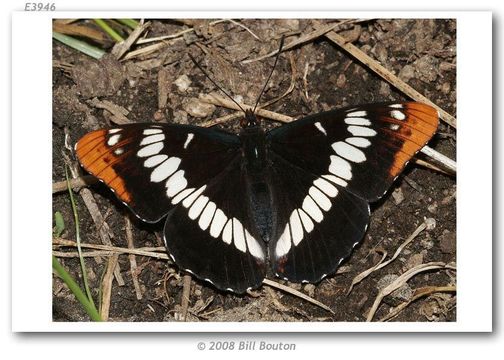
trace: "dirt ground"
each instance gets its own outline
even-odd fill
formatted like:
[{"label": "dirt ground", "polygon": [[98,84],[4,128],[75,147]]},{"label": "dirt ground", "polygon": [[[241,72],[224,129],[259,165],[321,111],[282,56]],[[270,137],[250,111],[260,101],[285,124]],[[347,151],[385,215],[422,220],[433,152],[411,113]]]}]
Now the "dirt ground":
[{"label": "dirt ground", "polygon": [[[217,90],[192,63],[187,54],[192,53],[223,87],[249,105],[254,103],[274,63],[274,55],[251,63],[247,61],[277,50],[282,35],[286,35],[286,44],[336,20],[250,20],[211,22],[216,20],[153,20],[143,37],[149,38],[187,31],[180,37],[133,47],[118,61],[110,55],[98,61],[53,40],[53,184],[65,179],[65,156],[74,167],[77,162],[64,143],[72,145],[87,132],[125,119],[134,122],[164,122],[199,125],[234,111],[202,103],[197,97]],[[218,291],[208,283],[193,279],[190,287],[187,321],[364,321],[380,289],[411,268],[430,261],[456,265],[456,177],[411,162],[384,198],[371,206],[371,222],[365,238],[336,274],[316,284],[292,284],[279,279],[270,279],[300,291],[328,306],[332,313],[299,297],[265,285],[253,293],[240,296]],[[287,90],[294,78],[294,90],[267,109],[297,118],[329,109],[372,102],[409,100],[396,90],[322,35],[284,52],[280,58],[262,102],[278,97]],[[447,112],[456,115],[456,20],[401,20],[352,21],[336,31]],[[184,276],[172,262],[147,256],[135,256],[141,300],[137,298],[128,254],[118,256],[118,267],[125,285],[112,282],[109,321],[178,321],[182,318]],[[456,294],[452,291],[437,291],[415,298],[419,292],[430,287],[455,287],[456,270],[443,268],[420,273],[410,279],[407,284],[383,299],[374,317],[375,321],[381,319],[403,303],[414,300],[389,321],[407,322],[426,321],[456,321]],[[99,232],[106,228],[114,246],[127,248],[125,216],[131,220],[135,248],[161,246],[163,222],[150,226],[137,220],[102,182],[88,186],[105,221],[95,224],[79,192],[75,193],[83,243],[101,244]],[[90,321],[88,316],[62,281],[53,275],[53,321]],[[388,265],[373,273],[355,286],[350,294],[346,293],[354,277],[377,263],[385,252],[387,260],[426,218],[435,219],[435,227],[422,232]],[[108,255],[85,257],[90,285],[96,304],[100,302],[102,277],[106,271]],[[431,143],[431,147],[452,159],[456,160],[456,130],[442,122]],[[68,193],[63,191],[53,194],[53,212],[61,211],[66,226],[61,238],[75,240],[75,226]],[[57,256],[59,260],[82,286],[82,276],[78,258]],[[126,59],[131,51],[154,44],[163,44],[151,53]],[[232,131],[239,131],[239,119],[217,125]],[[73,255],[76,248],[53,245],[53,249]],[[110,53],[113,42],[106,39],[100,46]],[[268,127],[279,126],[274,121],[266,121]],[[93,26],[90,22],[80,20],[77,24]],[[419,153],[418,158],[433,162]]]}]

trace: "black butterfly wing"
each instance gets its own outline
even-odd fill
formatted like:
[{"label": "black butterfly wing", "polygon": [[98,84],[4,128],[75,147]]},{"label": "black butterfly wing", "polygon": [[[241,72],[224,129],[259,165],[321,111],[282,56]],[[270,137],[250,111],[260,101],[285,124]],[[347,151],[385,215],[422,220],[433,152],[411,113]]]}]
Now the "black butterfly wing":
[{"label": "black butterfly wing", "polygon": [[124,203],[142,220],[148,222],[157,222],[167,214],[174,205],[172,201],[177,193],[191,188],[196,189],[206,184],[220,173],[239,155],[240,139],[235,135],[220,131],[191,126],[147,124],[122,125],[115,128],[97,130],[87,134],[77,142],[75,148],[78,159],[82,166],[112,189],[117,197]]},{"label": "black butterfly wing", "polygon": [[278,221],[275,225],[274,236],[269,248],[273,269],[280,276],[290,280],[314,282],[335,271],[342,260],[350,254],[353,247],[363,238],[369,219],[368,203],[381,198],[409,160],[428,142],[437,129],[438,119],[436,110],[429,106],[418,103],[375,104],[354,108],[326,112],[307,117],[270,131],[268,137],[273,171],[272,184]]},{"label": "black butterfly wing", "polygon": [[245,192],[246,182],[242,172],[241,159],[237,159],[226,168],[222,173],[206,186],[200,188],[182,202],[182,206],[174,208],[168,215],[164,231],[166,244],[170,254],[177,264],[200,278],[211,282],[219,289],[242,293],[248,289],[259,287],[265,277],[266,267],[266,253],[265,244],[258,235],[251,221],[247,197]]},{"label": "black butterfly wing", "polygon": [[330,174],[339,185],[358,196],[371,202],[378,200],[383,195],[411,158],[430,140],[438,127],[438,115],[435,109],[425,104],[411,102],[395,104],[373,104],[321,113],[301,119],[270,131],[271,150],[293,164],[315,174]]},{"label": "black butterfly wing", "polygon": [[242,182],[240,141],[238,136],[220,131],[189,126],[171,125],[135,124],[107,130],[98,130],[85,135],[76,145],[76,154],[83,167],[110,187],[119,199],[124,203],[141,219],[148,222],[156,222],[168,214],[163,236],[168,250],[179,267],[213,283],[217,288],[243,292],[249,288],[258,286],[264,278],[266,252],[264,243],[257,241],[254,231],[248,221],[246,201],[239,202],[235,199],[247,199]]},{"label": "black butterfly wing", "polygon": [[323,176],[317,176],[299,167],[293,165],[278,155],[271,154],[272,172],[271,181],[276,212],[276,224],[269,247],[271,265],[276,275],[294,282],[317,282],[325,276],[334,272],[340,262],[350,254],[353,248],[362,238],[366,230],[369,219],[369,207],[367,202],[328,180]]}]

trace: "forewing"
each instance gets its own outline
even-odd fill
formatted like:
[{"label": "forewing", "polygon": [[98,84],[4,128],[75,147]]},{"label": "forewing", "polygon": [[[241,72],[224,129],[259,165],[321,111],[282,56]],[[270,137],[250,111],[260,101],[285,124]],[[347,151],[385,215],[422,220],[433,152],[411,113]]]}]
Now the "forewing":
[{"label": "forewing", "polygon": [[195,189],[208,184],[223,171],[239,154],[239,140],[237,136],[219,131],[190,126],[146,124],[134,124],[90,132],[78,141],[75,147],[78,160],[85,169],[106,184],[116,195],[125,204],[142,220],[148,222],[157,222],[173,208],[173,200],[176,195],[188,189]]},{"label": "forewing", "polygon": [[271,150],[294,165],[314,174],[325,174],[332,175],[334,181],[354,194],[369,201],[375,201],[383,195],[408,162],[432,137],[438,127],[438,115],[435,109],[427,105],[414,102],[392,104],[373,104],[339,110],[328,111],[304,118],[270,131],[268,135],[271,143]]}]

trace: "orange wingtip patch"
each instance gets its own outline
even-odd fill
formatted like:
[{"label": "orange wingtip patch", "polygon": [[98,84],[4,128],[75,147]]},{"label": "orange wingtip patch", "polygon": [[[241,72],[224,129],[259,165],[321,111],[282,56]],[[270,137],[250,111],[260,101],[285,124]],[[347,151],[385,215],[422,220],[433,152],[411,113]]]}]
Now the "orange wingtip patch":
[{"label": "orange wingtip patch", "polygon": [[407,162],[430,140],[437,130],[439,119],[437,110],[426,104],[412,102],[410,103],[405,103],[402,108],[391,109],[391,122],[400,126],[395,130],[396,136],[403,140],[403,144],[396,154],[392,165],[389,171],[390,176],[395,177],[400,173]]},{"label": "orange wingtip patch", "polygon": [[102,181],[113,190],[117,197],[122,201],[128,203],[131,201],[131,195],[127,190],[124,182],[120,175],[114,170],[113,165],[121,160],[121,156],[114,153],[115,147],[107,145],[107,138],[109,134],[108,130],[97,130],[87,134],[78,141],[75,147],[77,158],[84,169]]}]

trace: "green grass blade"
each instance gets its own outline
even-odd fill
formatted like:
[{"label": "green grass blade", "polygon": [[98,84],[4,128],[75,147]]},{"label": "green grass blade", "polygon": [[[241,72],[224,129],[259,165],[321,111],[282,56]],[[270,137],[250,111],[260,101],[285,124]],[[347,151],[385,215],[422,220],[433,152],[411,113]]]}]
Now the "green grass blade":
[{"label": "green grass blade", "polygon": [[71,188],[68,173],[68,169],[66,166],[65,170],[67,185],[70,197],[71,204],[75,222],[76,232],[76,241],[82,273],[84,285],[85,290],[89,301],[95,306],[93,300],[89,286],[87,276],[87,272],[85,266],[85,261],[82,255],[81,243],[80,238],[80,232],[79,219],[77,210],[73,195],[73,192]]},{"label": "green grass blade", "polygon": [[138,22],[136,20],[132,19],[117,19],[117,21],[129,27],[134,30],[138,25]]},{"label": "green grass blade", "polygon": [[94,46],[90,45],[85,42],[57,32],[53,32],[53,38],[68,46],[96,59],[100,59],[106,52]]},{"label": "green grass blade", "polygon": [[122,42],[124,39],[102,19],[94,19],[94,20],[97,24],[100,27],[113,39],[117,42]]},{"label": "green grass blade", "polygon": [[58,261],[54,255],[52,258],[52,264],[53,268],[57,274],[65,283],[74,295],[79,302],[81,303],[85,310],[93,321],[102,321],[102,320],[93,302],[90,302],[86,296],[82,291],[78,285],[71,276]]}]

